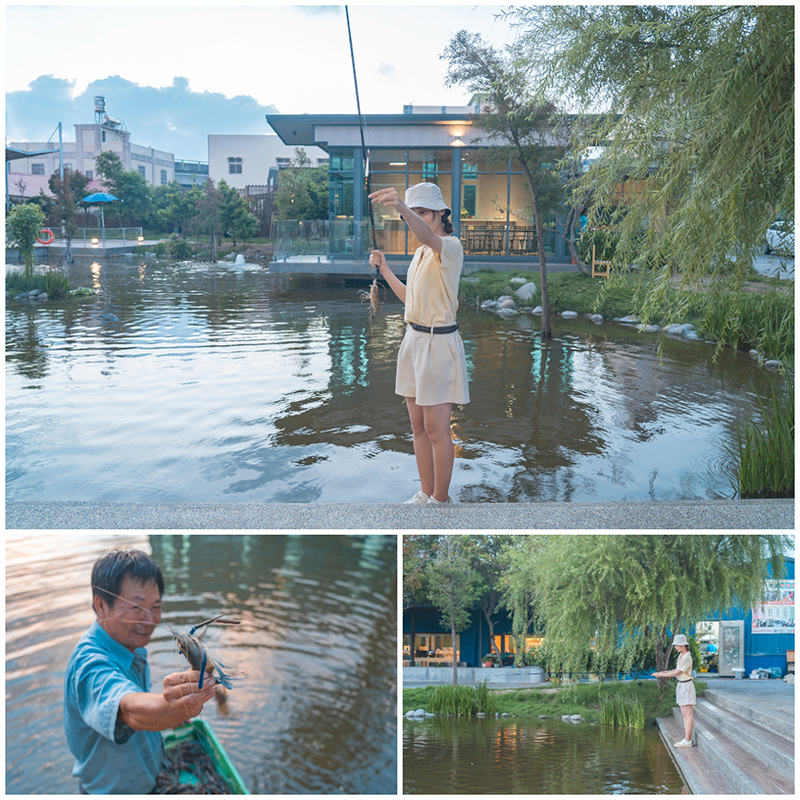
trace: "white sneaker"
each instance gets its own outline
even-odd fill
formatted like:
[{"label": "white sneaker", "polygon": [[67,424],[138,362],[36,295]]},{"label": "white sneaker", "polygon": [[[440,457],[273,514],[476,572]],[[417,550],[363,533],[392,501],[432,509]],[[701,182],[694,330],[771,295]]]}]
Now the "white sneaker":
[{"label": "white sneaker", "polygon": [[442,505],[447,504],[452,504],[453,502],[449,495],[446,501],[439,501],[432,496],[430,496],[427,501],[428,504],[438,504]]},{"label": "white sneaker", "polygon": [[429,502],[430,496],[420,490],[413,497],[408,500],[403,503],[405,504],[425,504]]},{"label": "white sneaker", "polygon": [[693,747],[692,741],[684,739],[674,744],[675,747]]}]

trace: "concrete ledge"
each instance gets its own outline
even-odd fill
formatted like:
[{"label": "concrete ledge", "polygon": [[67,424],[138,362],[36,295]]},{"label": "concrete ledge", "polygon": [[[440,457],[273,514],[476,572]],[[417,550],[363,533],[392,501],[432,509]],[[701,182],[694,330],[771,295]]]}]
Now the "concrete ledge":
[{"label": "concrete ledge", "polygon": [[176,503],[28,502],[11,501],[6,503],[6,529],[404,529],[516,529],[539,530],[652,529],[759,529],[794,530],[794,500],[677,501],[583,503],[455,504],[443,507],[396,504]]},{"label": "concrete ledge", "polygon": [[[457,667],[458,684],[466,685],[486,682],[494,688],[501,686],[529,686],[544,685],[546,681],[546,675],[543,669],[536,667],[505,668]],[[402,678],[403,684],[436,685],[453,684],[453,673],[452,664],[439,667],[402,667]]]}]

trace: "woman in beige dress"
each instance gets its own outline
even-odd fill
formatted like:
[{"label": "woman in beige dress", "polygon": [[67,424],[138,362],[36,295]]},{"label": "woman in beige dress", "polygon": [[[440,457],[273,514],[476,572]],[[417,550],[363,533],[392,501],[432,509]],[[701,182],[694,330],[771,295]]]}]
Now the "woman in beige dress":
[{"label": "woman in beige dress", "polygon": [[676,703],[680,707],[684,725],[684,739],[675,743],[674,747],[692,747],[693,721],[693,709],[696,704],[696,695],[692,673],[693,664],[688,641],[685,635],[679,634],[674,637],[673,644],[680,654],[677,663],[677,668],[672,670],[653,673],[653,677],[673,677],[677,678]]},{"label": "woman in beige dress", "polygon": [[421,183],[407,188],[404,202],[394,188],[381,189],[369,195],[371,201],[396,209],[420,244],[409,267],[405,285],[394,275],[381,251],[373,250],[369,263],[378,268],[391,289],[405,305],[404,317],[406,330],[398,355],[396,392],[405,398],[411,423],[415,455],[421,488],[407,503],[436,505],[452,502],[449,491],[454,462],[454,450],[450,431],[452,403],[464,404],[469,402],[467,370],[463,343],[457,329],[458,287],[463,264],[463,247],[453,233],[449,207],[444,202],[440,188],[433,183]]}]

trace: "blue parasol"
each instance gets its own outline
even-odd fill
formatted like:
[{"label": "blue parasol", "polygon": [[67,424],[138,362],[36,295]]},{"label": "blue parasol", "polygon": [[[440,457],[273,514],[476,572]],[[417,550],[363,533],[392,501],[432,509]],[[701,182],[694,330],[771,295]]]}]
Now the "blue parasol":
[{"label": "blue parasol", "polygon": [[101,225],[103,232],[103,245],[105,250],[105,229],[104,224],[103,203],[122,202],[118,197],[106,192],[95,192],[83,198],[81,202],[90,205],[99,205],[101,210]]}]

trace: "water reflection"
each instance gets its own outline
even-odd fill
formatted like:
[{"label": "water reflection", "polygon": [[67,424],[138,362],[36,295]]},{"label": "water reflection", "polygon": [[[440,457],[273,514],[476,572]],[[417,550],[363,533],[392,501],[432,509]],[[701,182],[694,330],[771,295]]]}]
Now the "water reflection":
[{"label": "water reflection", "polygon": [[[89,576],[96,557],[112,548],[134,546],[153,554],[165,577],[164,620],[181,629],[221,612],[243,621],[238,627],[216,631],[208,648],[225,665],[240,661],[248,676],[230,692],[231,716],[222,716],[213,703],[203,711],[252,792],[266,794],[395,794],[397,790],[396,665],[396,540],[394,536],[162,535],[134,536],[55,535],[7,535],[6,557],[7,625],[7,728],[19,734],[6,739],[7,791],[11,793],[75,793],[77,788],[62,727],[63,670],[78,639],[93,621]],[[147,649],[155,691],[166,673],[185,668],[168,633],[158,628]]]},{"label": "water reflection", "polygon": [[[270,275],[263,269],[157,263],[145,266],[106,262],[94,277],[79,263],[72,267],[75,285],[98,281],[100,295],[78,302],[39,306],[11,305],[7,314],[7,491],[12,500],[402,502],[418,488],[407,414],[394,389],[395,361],[403,331],[400,303],[388,302],[371,325],[353,286],[329,286],[322,278]],[[759,418],[757,397],[767,397],[779,377],[759,369],[749,356],[725,350],[715,359],[711,345],[667,339],[662,359],[653,351],[654,337],[617,324],[553,318],[554,340],[543,343],[536,334],[537,319],[520,316],[509,322],[469,307],[458,314],[470,370],[472,403],[454,411],[453,427],[457,456],[451,495],[462,502],[494,502],[705,499],[731,496],[729,446],[735,442],[737,424],[746,417]]]},{"label": "water reflection", "polygon": [[403,793],[411,794],[673,794],[682,792],[682,780],[654,727],[640,731],[585,724],[575,725],[557,720],[514,720],[437,718],[420,721],[404,721],[403,726]]}]

